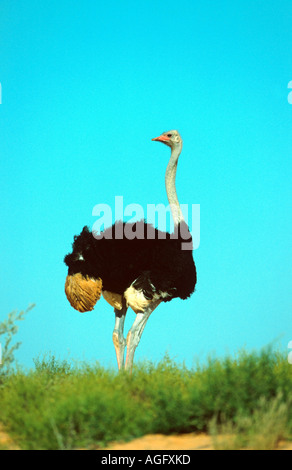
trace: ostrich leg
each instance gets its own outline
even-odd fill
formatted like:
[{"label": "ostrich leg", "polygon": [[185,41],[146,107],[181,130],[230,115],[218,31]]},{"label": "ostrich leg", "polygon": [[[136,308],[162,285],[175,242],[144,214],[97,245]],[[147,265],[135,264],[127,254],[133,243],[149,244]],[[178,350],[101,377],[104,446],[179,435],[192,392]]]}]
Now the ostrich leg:
[{"label": "ostrich leg", "polygon": [[153,302],[146,308],[144,312],[137,313],[136,318],[131,328],[128,333],[126,342],[127,344],[127,353],[126,358],[125,369],[131,372],[132,370],[134,356],[136,348],[138,345],[147,322],[147,321],[151,314],[161,301],[158,300]]},{"label": "ostrich leg", "polygon": [[115,325],[112,337],[116,353],[117,360],[118,364],[118,369],[120,370],[124,368],[124,352],[126,344],[126,341],[123,334],[124,329],[124,325],[127,307],[125,302],[123,298],[123,305],[122,310],[115,309]]}]

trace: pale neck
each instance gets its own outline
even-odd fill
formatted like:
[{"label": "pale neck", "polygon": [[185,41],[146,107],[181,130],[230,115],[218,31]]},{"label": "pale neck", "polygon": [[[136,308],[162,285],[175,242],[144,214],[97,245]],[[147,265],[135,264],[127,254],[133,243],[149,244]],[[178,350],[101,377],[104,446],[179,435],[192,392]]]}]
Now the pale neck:
[{"label": "pale neck", "polygon": [[175,182],[177,167],[178,159],[182,149],[182,144],[178,145],[171,152],[171,156],[166,170],[165,179],[166,190],[169,203],[171,209],[175,227],[184,221],[183,215],[181,211],[176,191]]}]

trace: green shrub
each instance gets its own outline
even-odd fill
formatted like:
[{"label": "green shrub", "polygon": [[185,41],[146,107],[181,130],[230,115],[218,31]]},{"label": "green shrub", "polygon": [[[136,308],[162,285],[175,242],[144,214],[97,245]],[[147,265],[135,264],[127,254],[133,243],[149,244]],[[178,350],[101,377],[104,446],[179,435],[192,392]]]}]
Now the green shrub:
[{"label": "green shrub", "polygon": [[14,352],[18,349],[21,344],[20,342],[14,343],[16,344],[11,344],[13,337],[18,331],[18,327],[17,322],[24,320],[26,315],[35,305],[31,304],[26,310],[18,312],[14,311],[8,314],[7,319],[6,319],[0,323],[0,343],[1,351],[0,378],[0,385],[6,376],[12,371],[13,365],[15,361]]},{"label": "green shrub", "polygon": [[291,400],[284,402],[281,392],[277,396],[268,400],[262,396],[258,401],[258,406],[248,415],[239,412],[232,420],[221,421],[221,424],[218,426],[216,418],[212,419],[209,425],[209,431],[213,438],[213,442],[215,449],[235,450],[245,448],[260,450],[265,450],[274,449],[281,439],[289,437],[287,427],[288,416],[291,415]]},{"label": "green shrub", "polygon": [[[266,349],[258,353],[241,352],[234,358],[209,360],[206,365],[190,369],[173,362],[167,357],[157,365],[145,362],[135,365],[132,375],[103,368],[99,365],[75,364],[58,360],[52,355],[35,359],[35,369],[25,373],[19,370],[9,374],[0,390],[0,420],[22,449],[65,449],[102,447],[111,441],[127,440],[149,433],[171,433],[207,431],[212,423],[214,434],[225,427],[236,433],[241,438],[234,445],[248,444],[254,439],[254,445],[262,447],[274,447],[281,436],[292,437],[292,413],[290,397],[292,386],[292,368],[285,355]],[[261,440],[261,430],[265,430],[265,437]]]}]

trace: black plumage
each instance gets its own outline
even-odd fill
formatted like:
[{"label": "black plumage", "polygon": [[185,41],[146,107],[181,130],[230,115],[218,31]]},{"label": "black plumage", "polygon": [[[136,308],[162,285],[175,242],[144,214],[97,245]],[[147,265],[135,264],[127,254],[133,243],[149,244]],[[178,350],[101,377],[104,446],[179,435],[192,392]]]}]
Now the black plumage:
[{"label": "black plumage", "polygon": [[[191,236],[184,221],[179,227],[174,234],[159,231],[150,224],[141,221],[133,224],[127,224],[123,222],[118,222],[99,235],[93,233],[85,226],[80,235],[74,237],[72,253],[66,255],[64,260],[68,268],[68,274],[73,275],[77,273],[94,278],[101,278],[104,290],[122,295],[131,284],[135,289],[143,292],[145,298],[151,300],[155,295],[160,295],[160,299],[166,302],[177,296],[184,300],[193,293],[196,283],[196,270],[191,250],[182,249],[182,243],[191,243]],[[131,233],[136,236],[128,238],[120,234]]]}]

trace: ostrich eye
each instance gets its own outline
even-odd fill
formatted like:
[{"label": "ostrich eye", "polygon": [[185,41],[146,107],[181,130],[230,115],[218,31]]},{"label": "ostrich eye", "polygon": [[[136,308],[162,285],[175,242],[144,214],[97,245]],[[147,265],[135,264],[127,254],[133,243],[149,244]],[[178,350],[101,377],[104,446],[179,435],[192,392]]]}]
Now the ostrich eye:
[{"label": "ostrich eye", "polygon": [[172,137],[172,134],[167,134],[167,137]]}]

